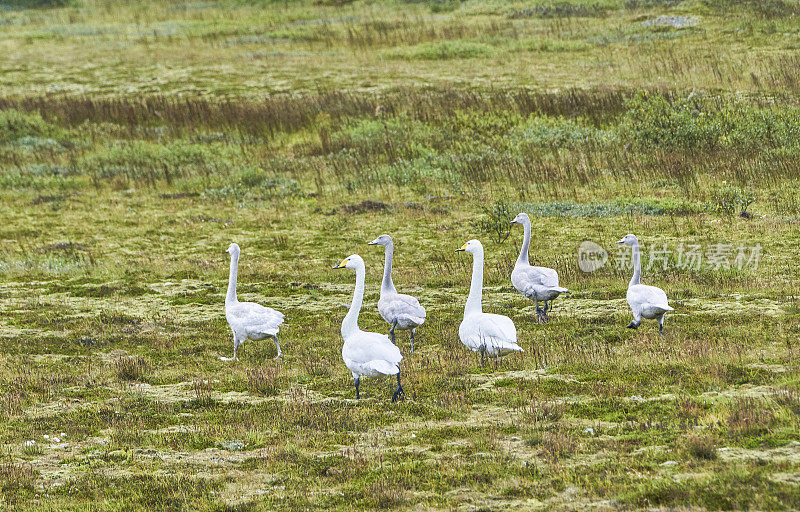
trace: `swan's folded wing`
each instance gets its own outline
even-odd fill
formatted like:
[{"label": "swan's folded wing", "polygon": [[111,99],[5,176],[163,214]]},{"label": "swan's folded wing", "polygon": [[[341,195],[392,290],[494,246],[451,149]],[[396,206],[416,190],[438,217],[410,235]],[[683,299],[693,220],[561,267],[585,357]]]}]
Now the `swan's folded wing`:
[{"label": "swan's folded wing", "polygon": [[516,266],[512,274],[512,282],[516,289],[528,297],[541,294],[549,290],[553,290],[561,292],[566,290],[558,286],[558,276],[555,270],[543,267],[523,266]]},{"label": "swan's folded wing", "polygon": [[343,346],[342,354],[344,358],[362,364],[377,360],[382,360],[395,365],[399,364],[402,360],[402,355],[399,349],[396,345],[392,344],[388,336],[383,334],[362,331],[355,335],[352,339],[348,339]]},{"label": "swan's folded wing", "polygon": [[376,360],[371,360],[366,364],[375,371],[382,374],[387,375],[394,375],[400,372],[398,365],[385,360],[378,359]]},{"label": "swan's folded wing", "polygon": [[426,317],[426,312],[417,299],[409,295],[401,294],[393,294],[380,304],[383,314],[391,318],[395,318],[401,315],[409,315],[424,320]]},{"label": "swan's folded wing", "polygon": [[666,311],[673,310],[668,304],[668,299],[666,293],[658,287],[646,285],[637,285],[635,292],[635,300],[643,307],[652,307],[664,309]]},{"label": "swan's folded wing", "polygon": [[517,332],[512,320],[508,317],[501,315],[485,313],[481,316],[481,320],[478,326],[478,335],[483,338],[490,338],[501,341],[517,344]]},{"label": "swan's folded wing", "polygon": [[268,328],[276,328],[284,322],[284,314],[273,309],[250,302],[240,303],[226,310],[226,314],[236,320],[249,326],[268,326]]},{"label": "swan's folded wing", "polygon": [[558,273],[553,269],[544,267],[530,266],[525,271],[525,275],[530,282],[547,287],[558,287],[559,283]]}]

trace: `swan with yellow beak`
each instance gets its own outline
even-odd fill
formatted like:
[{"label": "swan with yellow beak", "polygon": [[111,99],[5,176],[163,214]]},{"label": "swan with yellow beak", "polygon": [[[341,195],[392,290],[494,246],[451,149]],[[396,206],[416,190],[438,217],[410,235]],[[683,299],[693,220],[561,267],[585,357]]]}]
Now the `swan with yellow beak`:
[{"label": "swan with yellow beak", "polygon": [[387,335],[378,333],[362,331],[358,325],[358,319],[362,305],[365,286],[365,263],[361,257],[354,254],[344,259],[332,268],[337,269],[347,268],[356,271],[356,285],[352,301],[349,310],[342,323],[341,332],[344,342],[342,350],[342,357],[345,364],[352,374],[356,391],[356,399],[360,398],[359,387],[361,378],[382,375],[397,375],[397,387],[392,397],[393,402],[405,396],[400,379],[400,363],[403,358],[397,346],[392,343]]}]

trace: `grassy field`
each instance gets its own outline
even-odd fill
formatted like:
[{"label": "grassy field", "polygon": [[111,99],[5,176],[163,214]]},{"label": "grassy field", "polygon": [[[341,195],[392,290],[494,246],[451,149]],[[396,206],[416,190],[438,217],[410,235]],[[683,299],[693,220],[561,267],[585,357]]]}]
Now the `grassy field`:
[{"label": "grassy field", "polygon": [[[77,510],[538,510],[733,509],[792,510],[800,508],[800,255],[800,31],[798,2],[783,0],[414,1],[193,1],[6,0],[0,14],[0,450],[0,508],[24,511]],[[392,379],[363,381],[359,402],[341,357],[340,327],[355,284],[352,272],[330,270],[338,260],[356,252],[367,262],[367,290],[361,328],[389,332],[376,309],[384,251],[365,244],[383,232],[395,238],[394,280],[400,291],[416,295],[429,312],[411,355],[406,332],[398,335],[407,400],[391,404]],[[514,319],[524,353],[482,365],[457,339],[473,260],[454,250],[473,237],[486,247],[485,309]],[[234,348],[223,310],[229,260],[225,250],[233,240],[242,247],[238,294],[286,313],[278,362],[273,342],[245,342],[237,364],[219,361]],[[537,324],[533,303],[514,291],[509,278],[523,234],[507,222],[522,210],[533,218],[532,262],[556,268],[570,294],[557,299],[550,323]],[[643,243],[643,282],[664,288],[674,309],[660,337],[654,321],[629,331],[627,247],[613,243],[630,231]],[[590,274],[579,269],[579,247],[588,240],[608,251],[608,264]]]}]

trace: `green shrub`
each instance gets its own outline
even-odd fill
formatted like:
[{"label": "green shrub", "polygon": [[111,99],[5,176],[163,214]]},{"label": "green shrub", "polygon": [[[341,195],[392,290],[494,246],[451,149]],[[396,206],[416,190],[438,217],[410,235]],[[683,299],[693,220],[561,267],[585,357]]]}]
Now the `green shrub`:
[{"label": "green shrub", "polygon": [[747,209],[752,203],[756,201],[756,196],[754,192],[737,186],[732,186],[723,182],[723,186],[714,195],[714,200],[709,203],[708,209],[716,213],[721,213],[727,215],[732,215],[739,214],[743,216],[749,216]]},{"label": "green shrub", "polygon": [[524,144],[546,147],[552,146],[572,148],[584,145],[596,145],[613,139],[613,133],[589,126],[580,119],[568,119],[561,117],[541,116],[543,117],[532,117],[512,130],[511,137],[513,141]]},{"label": "green shrub", "polygon": [[462,141],[466,138],[482,141],[489,139],[496,141],[504,137],[517,126],[524,122],[523,117],[518,113],[508,110],[483,111],[467,110],[456,110],[454,115],[443,120],[443,127],[448,131],[453,133],[447,135],[454,141]]},{"label": "green shrub", "polygon": [[87,169],[97,179],[107,179],[121,177],[137,181],[153,182],[163,179],[169,181],[176,177],[187,177],[199,174],[204,175],[230,167],[231,163],[236,161],[238,156],[231,147],[221,144],[197,144],[182,142],[163,144],[143,141],[117,142],[117,143],[79,160],[79,167]]},{"label": "green shrub", "polygon": [[721,134],[721,127],[704,112],[697,103],[689,99],[674,100],[659,94],[641,93],[628,100],[627,109],[619,126],[619,131],[622,137],[642,147],[651,148],[666,147],[713,149]]},{"label": "green shrub", "polygon": [[491,57],[495,52],[493,47],[482,43],[478,43],[460,40],[451,40],[453,41],[427,42],[411,47],[399,48],[390,54],[392,57],[409,60],[437,60],[460,59]]},{"label": "green shrub", "polygon": [[494,204],[488,207],[485,206],[481,208],[483,212],[483,217],[473,224],[475,228],[481,231],[492,235],[492,239],[497,243],[502,243],[510,236],[511,228],[511,220],[515,217],[515,213],[510,209],[510,205],[502,200],[497,200]]},{"label": "green shrub", "polygon": [[268,176],[262,168],[247,168],[231,176],[223,186],[216,188],[207,188],[203,193],[203,197],[218,200],[231,199],[242,200],[249,198],[255,199],[281,197],[300,196],[302,192],[299,184],[296,180],[283,176]]},{"label": "green shrub", "polygon": [[359,120],[337,132],[333,133],[330,138],[330,150],[335,153],[343,150],[363,156],[371,156],[385,155],[390,161],[400,158],[413,159],[429,153],[431,147],[442,146],[444,142],[441,130],[437,130],[433,127],[422,122],[410,119],[405,116],[398,116],[387,120],[373,119]]},{"label": "green shrub", "polygon": [[452,160],[447,156],[431,154],[413,159],[399,159],[390,165],[378,169],[375,177],[377,181],[385,180],[395,185],[402,186],[409,186],[414,190],[425,193],[427,186],[438,184],[447,184],[459,188],[462,182],[462,176],[455,171]]},{"label": "green shrub", "polygon": [[0,111],[0,143],[8,143],[15,142],[24,145],[26,139],[34,142],[40,139],[45,140],[62,135],[61,129],[48,123],[37,113],[22,112],[17,110]]},{"label": "green shrub", "polygon": [[704,150],[727,149],[742,151],[762,150],[766,146],[774,148],[797,147],[800,140],[800,108],[786,107],[777,110],[753,108],[736,100],[723,103],[701,98],[672,98],[659,94],[642,93],[630,98],[626,104],[626,110],[618,127],[619,137],[640,147],[647,148],[698,149]]}]

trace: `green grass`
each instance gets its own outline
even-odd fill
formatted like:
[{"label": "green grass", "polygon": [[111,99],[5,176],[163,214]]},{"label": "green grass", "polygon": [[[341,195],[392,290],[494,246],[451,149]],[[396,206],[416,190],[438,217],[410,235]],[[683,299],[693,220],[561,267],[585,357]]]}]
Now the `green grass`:
[{"label": "green grass", "polygon": [[[799,508],[800,414],[798,203],[798,30],[793,2],[633,0],[487,1],[98,2],[6,2],[0,13],[0,91],[0,504],[14,510],[273,510],[634,509],[675,508],[790,510]],[[411,355],[406,332],[398,335],[406,400],[392,405],[390,379],[365,379],[359,403],[341,356],[340,324],[352,294],[353,274],[330,270],[335,261],[357,252],[367,261],[367,293],[359,325],[368,331],[389,331],[376,311],[383,252],[365,244],[383,232],[392,234],[397,247],[393,277],[400,291],[416,295],[429,311]],[[479,356],[463,349],[457,332],[470,280],[471,259],[453,251],[473,237],[486,245],[484,310],[511,316],[525,352],[481,366]],[[245,342],[234,365],[218,360],[233,350],[223,309],[228,267],[226,248],[234,240],[241,246],[239,295],[285,312],[280,362],[272,342]],[[551,322],[538,325],[532,303],[515,292],[509,280],[523,233],[508,223],[521,210],[533,218],[532,261],[557,269],[570,294],[557,299]],[[619,265],[629,253],[613,243],[631,231],[643,242],[644,282],[664,287],[674,308],[661,338],[652,321],[631,332],[625,292],[631,271]],[[579,270],[578,247],[588,239],[608,252],[608,264],[590,274]],[[758,263],[734,264],[739,248],[761,247]],[[709,250],[728,246],[729,265],[713,265]],[[681,259],[698,246],[703,259],[698,268]]]}]

